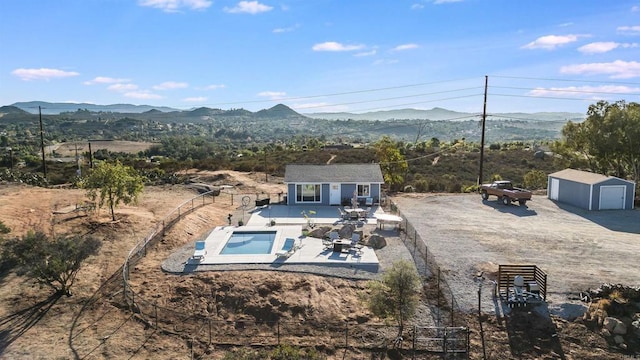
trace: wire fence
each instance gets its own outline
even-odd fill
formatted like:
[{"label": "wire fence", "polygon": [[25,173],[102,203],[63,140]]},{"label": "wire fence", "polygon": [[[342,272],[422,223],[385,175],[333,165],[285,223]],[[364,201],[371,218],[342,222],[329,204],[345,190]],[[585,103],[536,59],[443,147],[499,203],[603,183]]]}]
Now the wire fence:
[{"label": "wire fence", "polygon": [[[282,321],[259,321],[247,319],[221,320],[211,314],[215,311],[215,303],[211,308],[199,313],[187,312],[181,309],[157,305],[157,301],[146,299],[133,289],[129,282],[131,271],[140,260],[147,255],[148,250],[162,239],[166,232],[187,215],[208,204],[216,203],[234,206],[244,212],[271,198],[279,199],[276,203],[283,201],[282,194],[248,193],[243,194],[214,191],[207,191],[183,203],[171,211],[129,253],[122,267],[123,297],[125,305],[134,312],[137,318],[155,329],[188,339],[191,346],[192,354],[203,353],[212,345],[247,346],[276,346],[282,344],[314,347],[321,344],[335,348],[353,348],[372,351],[393,348],[408,354],[430,354],[469,355],[469,328],[454,326],[454,310],[449,310],[451,322],[438,321],[435,327],[426,327],[419,324],[407,326],[400,337],[398,325],[348,322]],[[428,278],[427,274],[433,273],[435,262],[415,230],[406,221],[403,241],[411,251],[422,276]],[[437,270],[437,317],[444,319],[445,312],[440,312],[440,306],[446,309],[458,309],[450,289]],[[450,296],[452,306],[447,306],[445,298]]]},{"label": "wire fence", "polygon": [[392,212],[398,213],[404,220],[400,230],[402,240],[411,253],[419,273],[423,280],[426,300],[431,304],[436,326],[440,327],[445,326],[455,327],[466,324],[461,308],[457,302],[453,292],[442,272],[435,258],[435,255],[429,251],[427,241],[421,236],[419,231],[415,228],[407,218],[397,207],[395,203],[391,202],[390,206]]}]

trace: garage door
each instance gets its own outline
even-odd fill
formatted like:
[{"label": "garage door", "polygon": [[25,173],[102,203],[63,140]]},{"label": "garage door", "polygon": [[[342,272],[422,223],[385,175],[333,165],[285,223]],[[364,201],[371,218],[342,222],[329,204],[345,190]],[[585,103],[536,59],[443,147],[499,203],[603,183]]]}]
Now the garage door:
[{"label": "garage door", "polygon": [[556,200],[557,202],[559,195],[559,179],[552,178],[551,180],[550,189],[550,194],[549,196],[551,200]]},{"label": "garage door", "polygon": [[600,199],[599,203],[600,205],[599,210],[613,209],[625,209],[625,186],[602,186],[600,189]]}]

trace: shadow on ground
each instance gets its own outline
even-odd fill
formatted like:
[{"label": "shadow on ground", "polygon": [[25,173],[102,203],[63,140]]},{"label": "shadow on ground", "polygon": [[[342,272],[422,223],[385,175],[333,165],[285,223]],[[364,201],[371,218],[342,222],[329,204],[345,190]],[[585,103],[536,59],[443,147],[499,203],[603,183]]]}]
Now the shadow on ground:
[{"label": "shadow on ground", "polygon": [[583,209],[570,205],[558,202],[554,202],[560,209],[582,217],[594,223],[613,231],[636,234],[640,233],[640,213],[637,209],[631,210],[593,210],[591,211]]},{"label": "shadow on ground", "polygon": [[532,216],[538,215],[536,211],[530,208],[526,205],[521,206],[519,205],[503,205],[501,201],[482,200],[483,204],[503,213],[511,214],[519,217]]},{"label": "shadow on ground", "polygon": [[534,307],[520,308],[514,309],[504,316],[505,323],[512,355],[518,357],[524,354],[533,355],[537,358],[549,356],[562,359],[566,358],[558,335],[556,327],[551,318],[546,304],[544,303]]},{"label": "shadow on ground", "polygon": [[5,349],[21,336],[38,323],[56,303],[63,294],[56,292],[48,297],[48,298],[0,319],[0,356],[4,353]]}]

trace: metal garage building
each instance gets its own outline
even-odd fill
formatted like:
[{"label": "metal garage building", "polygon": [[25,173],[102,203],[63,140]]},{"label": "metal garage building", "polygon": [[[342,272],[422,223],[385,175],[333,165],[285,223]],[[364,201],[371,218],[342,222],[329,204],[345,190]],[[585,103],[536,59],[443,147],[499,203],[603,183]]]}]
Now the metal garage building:
[{"label": "metal garage building", "polygon": [[547,193],[549,199],[590,210],[623,209],[633,209],[634,205],[635,189],[635,183],[631,181],[626,180],[615,177],[571,169],[567,169],[548,175],[548,184]]}]

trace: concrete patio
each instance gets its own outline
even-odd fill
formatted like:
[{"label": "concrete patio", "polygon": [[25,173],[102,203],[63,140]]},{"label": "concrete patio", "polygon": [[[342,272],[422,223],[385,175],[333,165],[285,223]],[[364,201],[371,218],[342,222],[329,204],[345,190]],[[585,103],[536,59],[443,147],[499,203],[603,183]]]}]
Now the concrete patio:
[{"label": "concrete patio", "polygon": [[[303,235],[302,231],[310,220],[317,227],[330,227],[334,230],[338,230],[348,224],[353,225],[358,232],[362,232],[364,238],[368,237],[372,231],[376,229],[377,221],[376,216],[384,214],[383,208],[376,206],[371,207],[369,215],[365,219],[361,218],[356,220],[342,219],[337,206],[304,206],[266,205],[235,215],[243,218],[246,225],[242,226],[219,226],[213,229],[206,237],[206,254],[202,260],[189,259],[188,263],[200,269],[204,269],[222,265],[237,264],[269,264],[273,267],[308,264],[315,265],[354,268],[376,273],[379,269],[379,262],[375,250],[367,245],[357,250],[353,248],[342,251],[336,251],[322,243],[322,239]],[[268,254],[219,254],[234,231],[275,231],[276,235],[271,250]],[[295,238],[297,249],[286,256],[277,256],[277,252],[282,249],[286,238]],[[272,220],[276,221],[274,226],[270,225]]]}]

